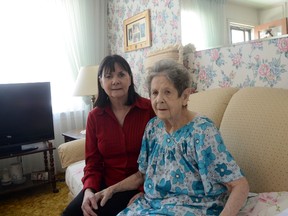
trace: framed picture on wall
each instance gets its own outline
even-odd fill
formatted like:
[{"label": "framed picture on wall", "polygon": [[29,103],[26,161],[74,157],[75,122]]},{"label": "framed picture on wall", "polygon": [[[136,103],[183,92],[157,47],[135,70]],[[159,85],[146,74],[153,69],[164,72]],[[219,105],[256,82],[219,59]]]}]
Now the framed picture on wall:
[{"label": "framed picture on wall", "polygon": [[148,47],[152,45],[151,38],[151,31],[150,14],[150,10],[146,10],[136,15],[125,20],[124,21],[124,48],[125,52],[136,50],[141,48]]}]

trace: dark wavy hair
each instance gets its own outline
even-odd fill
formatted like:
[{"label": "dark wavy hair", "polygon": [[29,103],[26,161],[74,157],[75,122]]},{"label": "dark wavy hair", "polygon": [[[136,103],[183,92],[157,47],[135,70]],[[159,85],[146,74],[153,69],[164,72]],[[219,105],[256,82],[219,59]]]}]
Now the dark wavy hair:
[{"label": "dark wavy hair", "polygon": [[100,82],[99,78],[102,77],[103,73],[107,73],[115,71],[115,63],[118,63],[122,68],[124,70],[128,73],[131,78],[131,85],[129,86],[128,93],[128,98],[125,104],[126,105],[132,105],[136,100],[139,96],[139,95],[135,90],[134,82],[133,79],[133,75],[130,66],[126,60],[122,57],[118,55],[109,55],[104,58],[99,66],[98,71],[98,96],[95,102],[94,107],[104,107],[108,104],[110,104],[110,101],[108,96],[100,84]]}]

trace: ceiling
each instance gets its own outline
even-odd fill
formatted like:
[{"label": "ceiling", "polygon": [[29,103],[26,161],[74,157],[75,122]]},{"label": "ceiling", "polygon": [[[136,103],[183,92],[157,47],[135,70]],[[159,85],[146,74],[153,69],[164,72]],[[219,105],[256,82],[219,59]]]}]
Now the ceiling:
[{"label": "ceiling", "polygon": [[273,6],[274,5],[280,4],[286,2],[288,2],[287,0],[226,0],[229,2],[245,6],[261,9]]}]

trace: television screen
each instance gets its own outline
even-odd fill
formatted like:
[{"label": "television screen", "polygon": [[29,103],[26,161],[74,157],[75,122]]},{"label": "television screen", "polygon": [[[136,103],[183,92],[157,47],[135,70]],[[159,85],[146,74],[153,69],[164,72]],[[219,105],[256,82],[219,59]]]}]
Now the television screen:
[{"label": "television screen", "polygon": [[41,82],[39,83],[26,83],[4,84],[0,84],[0,153],[6,152],[8,148],[13,149],[13,147],[45,141],[54,139],[53,115],[51,101],[51,91],[49,82]]}]

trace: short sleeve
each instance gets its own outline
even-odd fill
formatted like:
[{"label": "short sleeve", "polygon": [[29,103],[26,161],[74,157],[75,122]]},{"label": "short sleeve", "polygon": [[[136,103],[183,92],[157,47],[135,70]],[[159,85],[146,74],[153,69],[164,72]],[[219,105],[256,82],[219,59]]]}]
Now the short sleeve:
[{"label": "short sleeve", "polygon": [[148,166],[149,161],[149,157],[150,153],[153,148],[154,144],[154,139],[152,139],[154,133],[153,124],[155,120],[156,117],[155,117],[148,122],[146,126],[142,140],[142,142],[140,152],[138,158],[138,168],[141,173],[145,174]]},{"label": "short sleeve", "polygon": [[194,145],[195,145],[197,161],[199,168],[199,173],[203,181],[203,185],[206,191],[209,191],[213,185],[217,185],[219,183],[226,183],[244,177],[239,167],[230,153],[227,149],[225,145],[222,137],[219,131],[216,127],[212,121],[207,118],[202,118],[195,126]]}]

